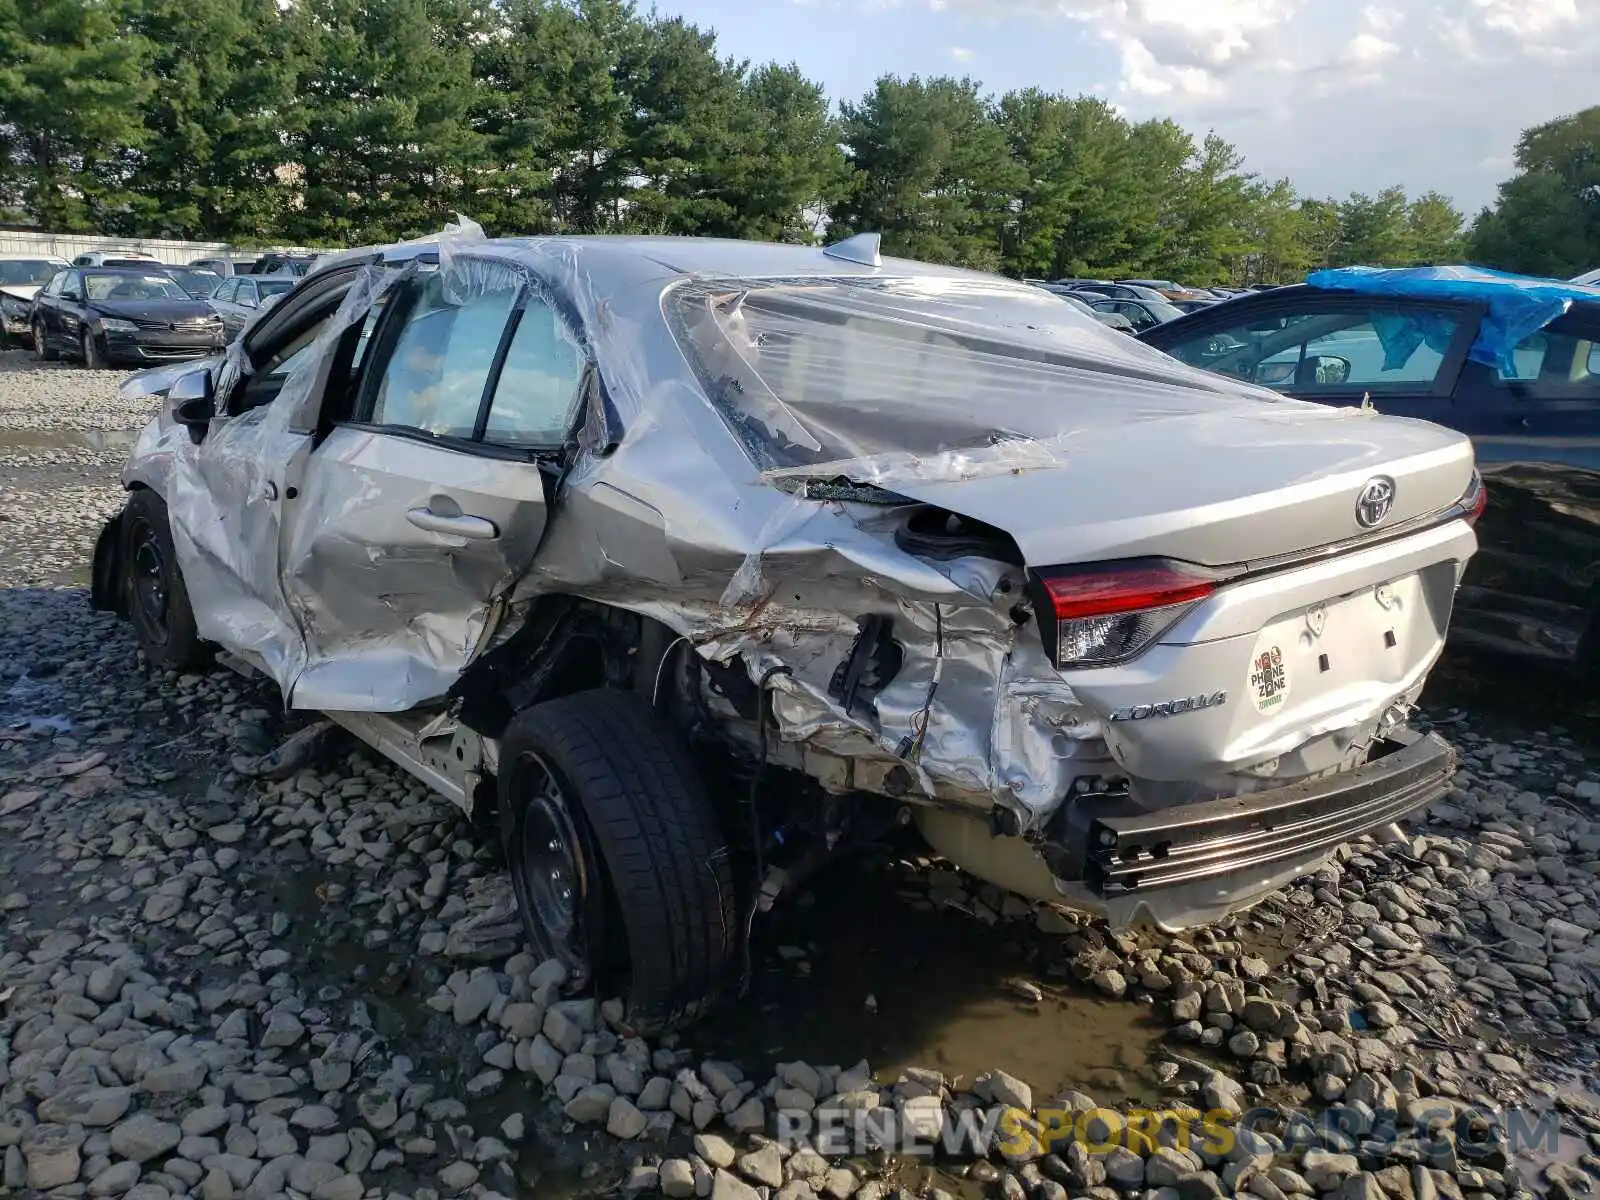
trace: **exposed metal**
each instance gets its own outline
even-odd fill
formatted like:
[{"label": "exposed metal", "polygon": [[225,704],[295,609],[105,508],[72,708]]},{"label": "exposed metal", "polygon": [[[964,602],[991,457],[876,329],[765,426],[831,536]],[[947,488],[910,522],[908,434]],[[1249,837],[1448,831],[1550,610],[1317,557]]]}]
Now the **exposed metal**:
[{"label": "exposed metal", "polygon": [[[686,692],[734,748],[806,774],[830,794],[871,793],[912,804],[932,843],[992,880],[1011,876],[1070,904],[1181,927],[1251,900],[1327,849],[1294,853],[1232,877],[1110,901],[1046,863],[1052,843],[1078,847],[1097,803],[1156,812],[1358,767],[1397,709],[1413,702],[1442,646],[1455,586],[1475,540],[1452,509],[1473,478],[1466,439],[1432,426],[1297,402],[1182,365],[1083,316],[1039,289],[967,272],[881,258],[868,234],[827,250],[644,237],[487,241],[467,222],[432,240],[322,259],[300,287],[212,363],[218,409],[200,445],[166,412],[143,432],[123,477],[166,498],[179,562],[202,634],[273,677],[292,708],[321,709],[462,805],[496,749],[469,726],[435,727],[455,688],[560,598],[650,621],[672,642],[647,664],[657,694]],[[450,304],[511,289],[583,366],[563,418],[571,434],[545,458],[475,452],[456,438],[328,419],[322,407],[371,311],[434,270]],[[1274,562],[1191,606],[1129,665],[1059,671],[1046,652],[1028,586],[1032,569],[1162,555],[1207,567]],[[342,271],[335,308],[266,404],[243,409],[262,330]],[[1395,481],[1390,526],[1405,535],[1364,541],[1356,500],[1376,470]],[[1276,650],[1288,683],[1272,703],[1245,695],[1255,658]],[[135,376],[129,389],[169,389],[181,371]],[[769,695],[765,726],[739,694]],[[1327,630],[1311,635],[1305,613],[1321,605]]]}]

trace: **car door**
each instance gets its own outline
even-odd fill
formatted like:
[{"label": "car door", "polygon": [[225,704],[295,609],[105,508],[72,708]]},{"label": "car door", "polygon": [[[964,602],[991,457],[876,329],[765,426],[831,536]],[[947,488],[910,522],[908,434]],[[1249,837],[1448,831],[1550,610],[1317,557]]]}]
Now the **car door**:
[{"label": "car door", "polygon": [[226,334],[230,340],[236,335],[240,327],[236,319],[233,300],[239,281],[231,278],[224,281],[211,295],[209,302],[222,320]]},{"label": "car door", "polygon": [[1356,405],[1369,401],[1383,413],[1424,418],[1457,427],[1451,403],[1452,390],[1477,330],[1481,306],[1386,296],[1376,297],[1302,287],[1192,315],[1141,331],[1140,338],[1189,364],[1254,383],[1303,399],[1338,405]]},{"label": "car door", "polygon": [[52,333],[53,313],[58,301],[59,294],[71,273],[70,269],[57,272],[45,285],[36,296],[30,312],[30,322],[43,331],[48,345],[54,345],[54,338]]},{"label": "car door", "polygon": [[332,710],[402,711],[444,694],[493,633],[502,601],[530,564],[543,535],[558,453],[579,403],[586,362],[555,311],[521,271],[493,261],[457,259],[448,271],[419,274],[394,299],[378,325],[352,411],[322,415],[329,432],[306,460],[296,497],[286,510],[282,585],[306,638],[306,664],[289,697],[292,707]]},{"label": "car door", "polygon": [[236,323],[236,332],[241,331],[253,318],[259,307],[259,300],[256,283],[251,279],[240,279],[237,284],[233,300]]},{"label": "car door", "polygon": [[87,313],[84,271],[74,270],[65,275],[59,293],[54,297],[46,318],[47,339],[56,349],[74,352],[78,349],[80,334]]},{"label": "car door", "polygon": [[1480,468],[1488,485],[1488,507],[1479,525],[1480,549],[1464,579],[1462,633],[1473,641],[1492,648],[1600,668],[1600,305],[1579,305],[1515,347],[1512,364],[1501,369],[1470,361],[1463,370],[1454,398],[1463,430],[1472,436]]}]

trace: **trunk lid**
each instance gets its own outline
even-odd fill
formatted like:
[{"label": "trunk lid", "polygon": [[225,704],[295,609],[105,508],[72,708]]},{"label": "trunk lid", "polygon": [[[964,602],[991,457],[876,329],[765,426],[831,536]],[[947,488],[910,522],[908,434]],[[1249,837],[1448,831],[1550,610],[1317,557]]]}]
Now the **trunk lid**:
[{"label": "trunk lid", "polygon": [[[1290,555],[1388,528],[1448,507],[1469,490],[1474,462],[1470,441],[1463,435],[1423,421],[1382,416],[1368,411],[1295,405],[1192,413],[1121,424],[1091,426],[1061,439],[1057,465],[955,480],[898,479],[889,486],[901,494],[1005,530],[1015,538],[1029,566],[1042,567],[1146,556],[1165,556],[1213,567]],[[1379,476],[1393,482],[1391,508],[1374,526],[1358,521],[1357,502],[1367,484]]]}]

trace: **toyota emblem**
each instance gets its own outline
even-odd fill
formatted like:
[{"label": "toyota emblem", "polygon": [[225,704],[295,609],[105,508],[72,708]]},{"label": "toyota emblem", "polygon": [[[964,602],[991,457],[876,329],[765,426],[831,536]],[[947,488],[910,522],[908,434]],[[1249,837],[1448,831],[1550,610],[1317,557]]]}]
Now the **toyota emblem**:
[{"label": "toyota emblem", "polygon": [[1392,507],[1395,494],[1394,480],[1379,475],[1366,482],[1358,495],[1355,507],[1355,514],[1358,525],[1368,529],[1376,527],[1386,519]]}]

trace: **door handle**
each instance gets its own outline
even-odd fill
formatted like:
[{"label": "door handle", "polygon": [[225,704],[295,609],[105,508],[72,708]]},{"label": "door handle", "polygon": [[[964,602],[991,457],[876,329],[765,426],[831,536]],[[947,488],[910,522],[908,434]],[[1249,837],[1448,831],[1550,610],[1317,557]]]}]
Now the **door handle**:
[{"label": "door handle", "polygon": [[1514,428],[1526,429],[1530,427],[1529,419],[1525,416],[1510,416],[1507,421],[1508,425]]},{"label": "door handle", "polygon": [[440,514],[427,507],[416,507],[408,510],[407,519],[414,526],[429,532],[475,540],[492,540],[498,537],[498,530],[494,523],[482,517],[469,514],[447,515]]}]

